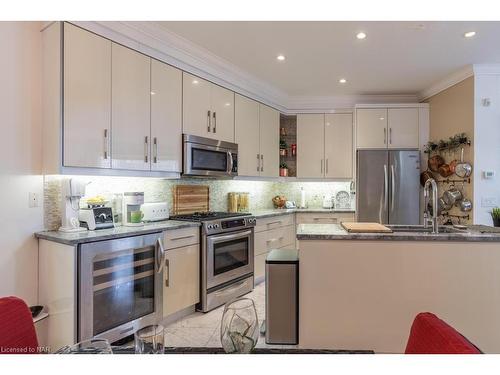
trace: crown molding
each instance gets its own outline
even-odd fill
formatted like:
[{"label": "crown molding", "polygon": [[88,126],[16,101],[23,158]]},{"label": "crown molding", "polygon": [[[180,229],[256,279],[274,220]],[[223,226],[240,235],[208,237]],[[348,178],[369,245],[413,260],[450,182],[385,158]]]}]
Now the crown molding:
[{"label": "crown molding", "polygon": [[476,76],[476,74],[489,75],[499,75],[500,73],[500,64],[474,64],[473,67],[473,71]]},{"label": "crown molding", "polygon": [[420,92],[419,97],[419,101],[425,100],[441,92],[470,77],[474,74],[473,65],[468,65],[463,68],[459,70],[454,72],[443,79],[435,83],[428,88]]},{"label": "crown molding", "polygon": [[190,73],[218,84],[250,98],[271,106],[285,114],[321,112],[330,113],[348,110],[352,110],[356,104],[365,103],[414,103],[420,98],[416,95],[356,95],[334,96],[291,96],[266,82],[216,55],[204,48],[166,29],[155,22],[139,21],[130,22],[120,21],[79,21],[72,23],[107,38],[131,48]]}]

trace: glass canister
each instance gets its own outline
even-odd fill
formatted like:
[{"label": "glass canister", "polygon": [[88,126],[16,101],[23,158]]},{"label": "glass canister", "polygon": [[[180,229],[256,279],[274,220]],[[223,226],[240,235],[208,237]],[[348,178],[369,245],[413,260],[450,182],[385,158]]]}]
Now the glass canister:
[{"label": "glass canister", "polygon": [[233,213],[239,212],[238,211],[238,193],[233,192],[229,192],[231,193],[228,193],[228,212]]},{"label": "glass canister", "polygon": [[249,212],[249,195],[251,195],[247,192],[241,192],[237,194],[239,194],[238,201],[238,212],[242,212],[245,213]]}]

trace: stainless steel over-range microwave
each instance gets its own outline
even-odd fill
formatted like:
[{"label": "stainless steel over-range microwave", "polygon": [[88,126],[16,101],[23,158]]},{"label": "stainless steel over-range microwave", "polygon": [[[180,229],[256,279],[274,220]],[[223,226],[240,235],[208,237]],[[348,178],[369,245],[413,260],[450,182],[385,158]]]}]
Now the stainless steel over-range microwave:
[{"label": "stainless steel over-range microwave", "polygon": [[190,176],[206,176],[233,177],[238,175],[238,145],[233,143],[196,136],[183,134],[183,174]]}]

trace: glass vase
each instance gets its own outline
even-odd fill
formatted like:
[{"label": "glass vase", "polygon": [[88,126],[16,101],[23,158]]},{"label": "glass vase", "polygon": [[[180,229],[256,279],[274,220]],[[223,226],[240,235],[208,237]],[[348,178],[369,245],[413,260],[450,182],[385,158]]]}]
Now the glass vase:
[{"label": "glass vase", "polygon": [[255,305],[252,299],[246,298],[240,298],[227,303],[225,306],[221,326],[221,343],[226,353],[234,353],[247,354],[251,352],[257,343],[259,335],[259,324]]}]

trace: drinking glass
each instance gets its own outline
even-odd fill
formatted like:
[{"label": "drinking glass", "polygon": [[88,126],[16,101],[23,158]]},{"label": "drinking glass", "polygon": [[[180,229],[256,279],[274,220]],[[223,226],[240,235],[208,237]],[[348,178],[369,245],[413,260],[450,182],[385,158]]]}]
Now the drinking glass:
[{"label": "drinking glass", "polygon": [[259,337],[259,327],[257,314],[253,300],[249,298],[241,298],[228,302],[225,306],[222,319],[221,328],[221,343],[226,353],[250,353],[256,345]]},{"label": "drinking glass", "polygon": [[62,354],[113,354],[111,346],[108,340],[104,339],[89,339],[70,346],[66,346],[62,348],[55,353]]},{"label": "drinking glass", "polygon": [[139,330],[135,333],[135,353],[140,354],[164,354],[164,327],[160,325],[151,325],[143,328]]}]

